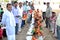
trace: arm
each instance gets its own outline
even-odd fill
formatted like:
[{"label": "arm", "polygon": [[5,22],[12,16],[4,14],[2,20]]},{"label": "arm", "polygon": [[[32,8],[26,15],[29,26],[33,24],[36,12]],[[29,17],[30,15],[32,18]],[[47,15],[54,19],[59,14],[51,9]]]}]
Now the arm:
[{"label": "arm", "polygon": [[2,24],[5,25],[6,25],[6,16],[4,12],[2,19]]}]

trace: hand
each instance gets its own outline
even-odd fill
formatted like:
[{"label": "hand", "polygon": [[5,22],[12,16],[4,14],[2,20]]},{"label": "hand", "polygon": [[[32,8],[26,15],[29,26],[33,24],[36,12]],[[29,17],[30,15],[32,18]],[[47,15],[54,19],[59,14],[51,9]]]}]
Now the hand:
[{"label": "hand", "polygon": [[4,27],[6,27],[6,25],[4,24],[1,25]]},{"label": "hand", "polygon": [[21,17],[19,15],[15,17]]}]

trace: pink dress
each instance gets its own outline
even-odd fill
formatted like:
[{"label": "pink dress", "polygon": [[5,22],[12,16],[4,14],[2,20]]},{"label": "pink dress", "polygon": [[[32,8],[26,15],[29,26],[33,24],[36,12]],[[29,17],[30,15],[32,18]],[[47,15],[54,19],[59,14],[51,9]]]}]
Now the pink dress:
[{"label": "pink dress", "polygon": [[50,18],[51,22],[51,28],[53,34],[54,32],[55,36],[57,32],[55,31],[57,31],[56,20],[57,17],[55,16]]}]

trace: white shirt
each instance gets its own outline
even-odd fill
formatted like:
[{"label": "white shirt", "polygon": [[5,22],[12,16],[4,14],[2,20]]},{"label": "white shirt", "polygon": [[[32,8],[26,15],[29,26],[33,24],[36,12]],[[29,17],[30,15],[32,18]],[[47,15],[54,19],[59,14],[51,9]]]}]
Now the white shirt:
[{"label": "white shirt", "polygon": [[13,13],[7,10],[6,10],[3,15],[2,20],[2,24],[5,24],[6,26],[6,30],[8,35],[11,35],[15,34],[15,28],[16,24]]},{"label": "white shirt", "polygon": [[30,10],[31,9],[30,6],[27,6],[27,9]]},{"label": "white shirt", "polygon": [[57,17],[56,24],[56,25],[60,26],[60,12]]},{"label": "white shirt", "polygon": [[18,16],[19,14],[22,18],[23,12],[23,7],[19,8],[21,7],[18,7],[19,12]]},{"label": "white shirt", "polygon": [[50,7],[49,6],[46,10],[46,17],[48,17],[48,18],[52,16],[52,8]]}]

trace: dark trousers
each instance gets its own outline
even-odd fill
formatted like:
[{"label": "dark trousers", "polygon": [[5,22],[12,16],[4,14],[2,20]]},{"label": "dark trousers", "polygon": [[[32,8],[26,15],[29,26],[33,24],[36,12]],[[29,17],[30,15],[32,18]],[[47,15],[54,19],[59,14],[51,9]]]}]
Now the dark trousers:
[{"label": "dark trousers", "polygon": [[22,20],[21,29],[25,24],[25,20]]},{"label": "dark trousers", "polygon": [[32,19],[32,14],[31,14],[28,19],[28,23],[30,23]]},{"label": "dark trousers", "polygon": [[43,20],[45,20],[46,14],[46,12],[43,12],[42,17],[43,15]]},{"label": "dark trousers", "polygon": [[18,32],[18,23],[16,23],[15,32],[16,35]]},{"label": "dark trousers", "polygon": [[60,40],[60,26],[57,26],[57,34],[58,40]]},{"label": "dark trousers", "polygon": [[46,28],[51,28],[50,22],[50,18],[46,18]]},{"label": "dark trousers", "polygon": [[32,19],[32,15],[31,13],[30,20],[31,22]]}]

